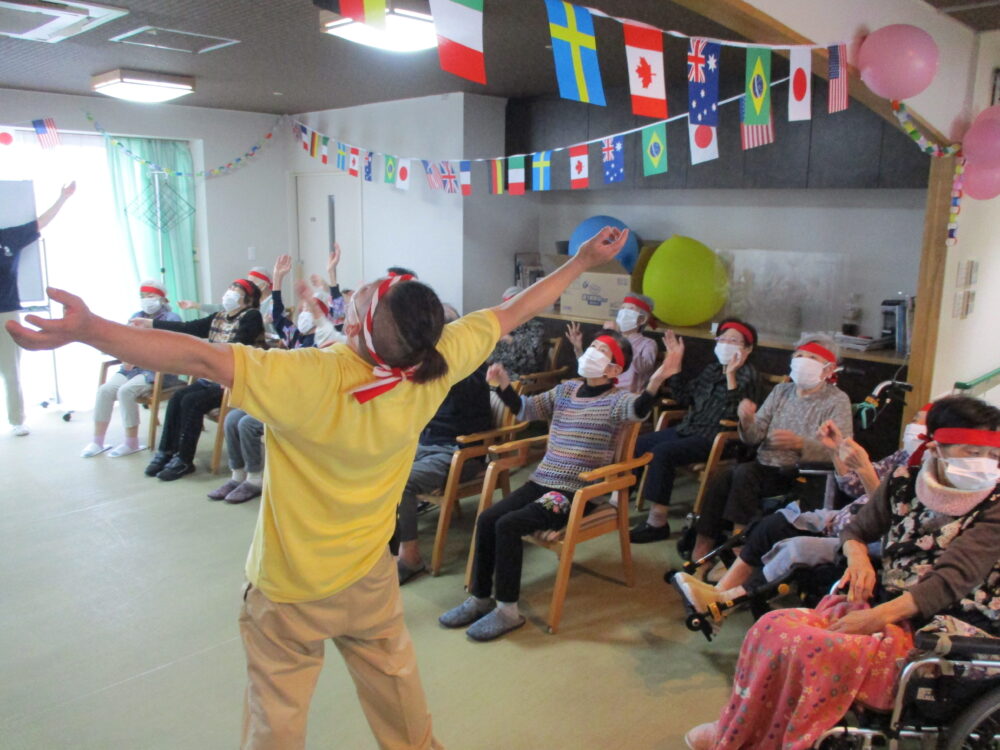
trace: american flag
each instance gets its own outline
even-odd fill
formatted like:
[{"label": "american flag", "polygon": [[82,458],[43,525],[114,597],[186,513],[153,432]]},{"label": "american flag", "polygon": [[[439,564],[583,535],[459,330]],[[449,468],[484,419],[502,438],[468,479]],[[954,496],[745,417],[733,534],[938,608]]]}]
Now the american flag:
[{"label": "american flag", "polygon": [[60,141],[54,120],[51,118],[46,118],[42,120],[34,120],[32,123],[36,133],[40,146],[44,149],[53,148],[60,145]]},{"label": "american flag", "polygon": [[451,162],[449,161],[441,161],[439,167],[440,178],[445,192],[454,194],[458,194],[458,177]]},{"label": "american flag", "polygon": [[429,188],[433,190],[441,189],[443,185],[438,169],[437,165],[432,162],[426,160],[422,160],[422,164],[425,172]]},{"label": "american flag", "polygon": [[609,162],[614,160],[615,154],[615,145],[613,137],[610,137],[602,139],[602,162]]},{"label": "american flag", "polygon": [[846,44],[833,45],[828,48],[829,56],[829,70],[828,75],[829,85],[828,112],[832,113],[845,110],[848,106],[848,77]]},{"label": "american flag", "polygon": [[750,125],[744,124],[745,96],[740,98],[740,125],[741,145],[743,150],[746,150],[773,143],[775,139],[774,124],[773,117],[769,116],[769,122],[765,125]]},{"label": "american flag", "polygon": [[370,151],[366,151],[364,158],[364,181],[373,182],[373,158],[374,154]]},{"label": "american flag", "polygon": [[690,41],[689,50],[687,55],[688,73],[688,80],[701,83],[705,82],[705,65],[706,61],[705,50],[707,40],[693,37]]}]

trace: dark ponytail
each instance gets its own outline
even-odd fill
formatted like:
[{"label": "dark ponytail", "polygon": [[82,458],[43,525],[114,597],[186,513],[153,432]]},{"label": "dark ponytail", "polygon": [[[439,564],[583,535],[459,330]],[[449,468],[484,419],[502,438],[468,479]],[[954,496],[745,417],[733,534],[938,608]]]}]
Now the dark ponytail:
[{"label": "dark ponytail", "polygon": [[[414,383],[424,383],[443,377],[448,371],[448,363],[436,348],[444,326],[444,313],[442,304],[436,294],[429,286],[417,281],[396,284],[382,299],[375,317],[373,332],[375,348],[388,365],[401,368],[418,367],[411,378]],[[382,314],[387,308],[391,316]]]}]

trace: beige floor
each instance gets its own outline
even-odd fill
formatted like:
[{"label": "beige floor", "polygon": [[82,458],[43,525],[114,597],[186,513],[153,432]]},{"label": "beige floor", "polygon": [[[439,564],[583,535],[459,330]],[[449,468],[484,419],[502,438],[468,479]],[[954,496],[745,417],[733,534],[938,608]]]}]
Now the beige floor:
[{"label": "beige floor", "polygon": [[[89,434],[89,413],[79,413],[68,424],[49,412],[32,420],[31,437],[0,436],[0,459],[5,483],[0,496],[0,745],[4,750],[217,749],[237,747],[245,666],[236,626],[243,562],[259,503],[232,506],[208,501],[204,494],[223,480],[204,471],[169,485],[141,475],[148,453],[120,459],[77,457]],[[492,644],[477,644],[436,624],[437,615],[463,598],[462,574],[474,507],[453,529],[448,564],[440,578],[423,577],[404,587],[405,604],[439,738],[451,750],[591,749],[670,750],[683,747],[682,733],[693,724],[715,718],[728,693],[728,681],[748,618],[739,613],[712,645],[683,627],[679,600],[660,578],[667,564],[676,562],[673,542],[634,547],[638,584],[631,590],[618,583],[619,555],[613,538],[586,543],[579,551],[560,634],[547,635],[543,620],[551,593],[555,556],[534,546],[526,551],[522,605],[530,622],[518,632]],[[309,747],[360,750],[375,747],[336,649],[329,649],[330,661],[321,678],[310,716]],[[206,433],[198,463],[206,465],[212,431]],[[422,520],[428,547],[436,515]],[[685,483],[677,496],[689,499],[693,486]]]}]

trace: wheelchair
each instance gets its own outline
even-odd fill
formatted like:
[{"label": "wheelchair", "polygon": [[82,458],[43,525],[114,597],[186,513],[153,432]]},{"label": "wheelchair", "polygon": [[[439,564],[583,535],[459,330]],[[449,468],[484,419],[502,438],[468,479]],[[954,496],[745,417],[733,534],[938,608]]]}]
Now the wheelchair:
[{"label": "wheelchair", "polygon": [[865,750],[876,747],[900,750],[911,747],[945,750],[1000,748],[1000,639],[953,636],[922,631],[915,634],[916,655],[903,669],[897,687],[892,709],[889,714],[877,713],[855,705],[840,724],[825,732],[813,746],[818,750]]}]

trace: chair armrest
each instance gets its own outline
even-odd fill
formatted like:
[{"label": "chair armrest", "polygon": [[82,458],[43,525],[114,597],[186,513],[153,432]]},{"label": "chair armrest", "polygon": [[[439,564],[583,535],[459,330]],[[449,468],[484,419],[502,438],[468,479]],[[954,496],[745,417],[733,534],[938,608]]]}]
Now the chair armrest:
[{"label": "chair armrest", "polygon": [[682,420],[688,413],[686,409],[670,409],[661,412],[655,428],[658,431],[662,430],[669,426],[673,422]]},{"label": "chair armrest", "polygon": [[564,374],[569,369],[566,365],[562,367],[551,370],[527,374],[522,374],[517,381],[522,383],[550,379],[554,379]]},{"label": "chair armrest", "polygon": [[614,475],[629,472],[645,465],[650,462],[652,458],[652,454],[647,452],[638,457],[604,466],[590,471],[579,473],[580,479],[587,482],[591,482]]},{"label": "chair armrest", "polygon": [[796,468],[801,474],[814,475],[819,475],[830,474],[834,472],[835,468],[832,462],[800,462],[796,464]]},{"label": "chair armrest", "polygon": [[490,446],[489,450],[490,454],[495,455],[512,452],[522,449],[526,449],[543,445],[548,441],[548,435],[543,435],[530,438],[526,438],[498,445]]},{"label": "chair armrest", "polygon": [[934,632],[918,631],[915,635],[915,647],[920,650],[931,651],[943,656],[949,656],[956,659],[964,658],[981,658],[991,656],[1000,656],[1000,639],[996,638],[961,636],[948,635]]},{"label": "chair armrest", "polygon": [[515,434],[522,431],[528,426],[529,422],[523,422],[475,434],[456,436],[456,442],[460,445],[467,445],[473,443],[496,439],[503,437],[511,437]]},{"label": "chair armrest", "polygon": [[734,430],[738,429],[739,424],[738,421],[732,420],[723,419],[718,423],[727,429]]}]

